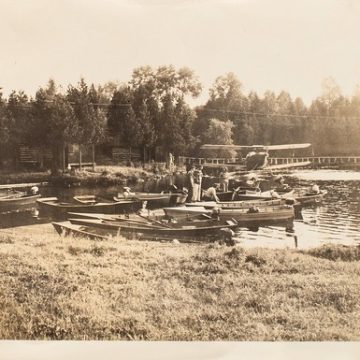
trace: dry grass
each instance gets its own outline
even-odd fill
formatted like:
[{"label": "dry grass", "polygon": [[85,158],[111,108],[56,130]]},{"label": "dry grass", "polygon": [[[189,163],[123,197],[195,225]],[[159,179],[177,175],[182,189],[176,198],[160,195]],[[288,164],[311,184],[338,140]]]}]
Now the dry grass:
[{"label": "dry grass", "polygon": [[333,261],[290,250],[244,249],[238,246],[233,248],[213,244],[191,245],[128,241],[118,238],[102,242],[58,237],[49,225],[15,229],[13,233],[0,236],[0,339],[135,339],[158,340],[360,340],[360,261]]}]

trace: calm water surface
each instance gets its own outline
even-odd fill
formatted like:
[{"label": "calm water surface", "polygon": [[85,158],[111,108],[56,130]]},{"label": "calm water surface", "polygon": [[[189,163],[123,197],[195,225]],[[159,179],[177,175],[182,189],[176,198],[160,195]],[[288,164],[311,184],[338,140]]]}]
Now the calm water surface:
[{"label": "calm water surface", "polygon": [[278,227],[266,227],[260,228],[258,232],[251,232],[247,230],[240,231],[237,238],[242,245],[250,247],[256,246],[277,247],[304,248],[315,247],[327,243],[350,245],[360,244],[360,172],[348,171],[322,170],[306,170],[302,171],[296,171],[289,175],[294,182],[297,178],[301,184],[308,185],[315,182],[323,189],[329,190],[321,206],[302,208],[302,220],[294,220],[294,226],[293,233],[287,232],[284,228]]},{"label": "calm water surface", "polygon": [[[270,247],[308,248],[327,243],[332,243],[348,245],[360,244],[360,172],[349,171],[315,170],[293,172],[289,175],[293,181],[299,181],[303,185],[308,185],[316,181],[320,188],[329,190],[321,206],[306,208],[302,209],[302,220],[295,220],[292,232],[286,231],[284,227],[262,227],[256,232],[243,229],[237,231],[236,237],[241,245],[247,247],[263,246]],[[33,208],[28,211],[17,213],[0,214],[0,228],[6,228],[31,224],[49,222],[53,219],[33,217]],[[70,199],[73,195],[81,194],[100,193],[106,191],[110,193],[116,193],[118,188],[100,189],[75,189],[61,190],[52,188],[42,189],[43,196],[57,196],[63,199]]]}]

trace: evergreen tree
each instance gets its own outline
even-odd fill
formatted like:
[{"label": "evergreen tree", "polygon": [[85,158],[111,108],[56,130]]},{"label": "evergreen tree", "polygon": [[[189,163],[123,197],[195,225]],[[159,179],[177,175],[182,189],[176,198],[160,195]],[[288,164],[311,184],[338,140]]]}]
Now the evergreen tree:
[{"label": "evergreen tree", "polygon": [[89,89],[84,79],[82,78],[76,87],[70,85],[67,92],[67,98],[73,109],[78,127],[78,131],[76,137],[76,143],[80,145],[94,145],[99,143],[105,138],[106,122],[106,116],[103,108],[97,105],[99,98],[93,85]]},{"label": "evergreen tree", "polygon": [[52,152],[52,172],[56,173],[63,168],[65,160],[64,157],[65,146],[77,140],[78,124],[72,107],[69,103],[65,95],[59,93],[53,80],[49,80],[47,86],[38,90],[36,94],[35,99],[32,104],[32,111],[33,115],[31,125],[31,138],[29,138],[29,143],[34,146],[38,146],[44,150],[50,148]]}]

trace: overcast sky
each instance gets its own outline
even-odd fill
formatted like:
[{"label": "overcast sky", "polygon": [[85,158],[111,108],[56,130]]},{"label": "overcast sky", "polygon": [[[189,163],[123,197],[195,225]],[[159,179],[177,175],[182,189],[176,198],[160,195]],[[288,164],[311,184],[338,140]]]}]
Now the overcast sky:
[{"label": "overcast sky", "polygon": [[340,86],[344,95],[352,95],[356,86],[360,81],[360,1],[352,0],[135,0],[0,0],[0,32],[1,36],[0,69],[0,85],[7,96],[12,89],[22,90],[31,95],[51,77],[66,88],[69,83],[75,84],[82,75],[88,83],[102,84],[108,81],[128,82],[134,68],[143,65],[157,66],[171,64],[177,67],[187,66],[194,70],[204,87],[202,95],[195,103],[206,102],[209,88],[217,76],[233,71],[242,83],[246,93],[254,89],[260,96],[269,88],[277,93],[283,90],[289,91],[293,98],[300,96],[307,103],[321,93],[321,80],[331,75]]}]

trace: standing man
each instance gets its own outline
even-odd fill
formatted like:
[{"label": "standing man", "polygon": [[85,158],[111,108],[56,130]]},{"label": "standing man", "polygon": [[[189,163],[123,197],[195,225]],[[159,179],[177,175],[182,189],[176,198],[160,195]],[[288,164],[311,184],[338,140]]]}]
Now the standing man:
[{"label": "standing man", "polygon": [[227,167],[224,167],[220,173],[219,177],[220,179],[220,183],[221,189],[223,192],[227,192],[228,190],[229,180],[229,176]]},{"label": "standing man", "polygon": [[187,201],[193,201],[194,187],[195,182],[194,179],[195,166],[193,165],[191,165],[190,169],[187,174],[187,181],[188,185],[189,193]]},{"label": "standing man", "polygon": [[169,153],[169,169],[171,173],[174,169],[174,155],[171,153]]},{"label": "standing man", "polygon": [[197,202],[197,201],[201,201],[201,186],[202,182],[203,174],[202,170],[203,168],[200,164],[196,170],[195,169],[194,176],[194,192],[193,196],[192,201]]}]

